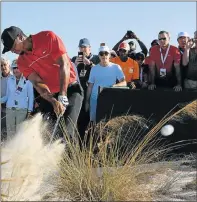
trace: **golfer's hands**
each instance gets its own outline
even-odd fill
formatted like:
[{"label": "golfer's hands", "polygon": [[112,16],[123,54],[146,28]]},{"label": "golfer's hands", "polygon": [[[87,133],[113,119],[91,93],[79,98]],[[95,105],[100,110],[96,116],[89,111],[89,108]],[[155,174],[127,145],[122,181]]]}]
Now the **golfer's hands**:
[{"label": "golfer's hands", "polygon": [[63,115],[66,109],[69,104],[67,96],[65,96],[59,95],[58,98],[58,100],[54,100],[52,104],[54,109],[54,113],[55,112],[57,116],[62,115]]}]

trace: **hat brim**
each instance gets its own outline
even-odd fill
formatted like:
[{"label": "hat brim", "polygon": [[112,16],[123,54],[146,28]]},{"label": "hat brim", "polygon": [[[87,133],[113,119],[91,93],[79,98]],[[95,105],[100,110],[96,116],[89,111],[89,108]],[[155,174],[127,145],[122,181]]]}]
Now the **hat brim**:
[{"label": "hat brim", "polygon": [[3,52],[2,50],[2,54],[3,54],[10,51],[8,48],[4,47]]},{"label": "hat brim", "polygon": [[88,44],[80,44],[79,48],[80,47],[83,46],[87,47],[91,45]]}]

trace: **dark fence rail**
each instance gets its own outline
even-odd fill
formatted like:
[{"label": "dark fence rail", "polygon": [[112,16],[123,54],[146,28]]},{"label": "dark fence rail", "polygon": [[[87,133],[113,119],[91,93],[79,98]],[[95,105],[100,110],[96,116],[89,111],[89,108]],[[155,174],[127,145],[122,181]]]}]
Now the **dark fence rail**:
[{"label": "dark fence rail", "polygon": [[[151,119],[155,124],[159,121],[172,109],[178,104],[186,104],[197,99],[197,91],[189,91],[175,92],[171,90],[160,89],[152,91],[146,90],[136,90],[113,88],[104,88],[100,93],[98,98],[97,113],[97,122],[103,119],[109,119],[117,116],[129,114],[135,114],[140,115],[148,119]],[[197,121],[190,119],[186,119],[182,122],[175,122],[169,123],[174,126],[175,130],[172,136],[164,137],[168,142],[168,143],[172,143],[180,141],[185,140],[197,139]],[[197,145],[192,140],[190,145],[182,147],[182,148],[175,151],[180,152],[197,152]],[[174,111],[178,110],[178,106],[175,110]],[[196,111],[197,114],[197,108]]]}]

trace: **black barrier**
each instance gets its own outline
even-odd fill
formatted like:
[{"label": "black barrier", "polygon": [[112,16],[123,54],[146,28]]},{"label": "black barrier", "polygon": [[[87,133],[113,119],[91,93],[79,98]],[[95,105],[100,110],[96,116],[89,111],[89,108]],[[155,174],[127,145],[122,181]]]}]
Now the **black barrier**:
[{"label": "black barrier", "polygon": [[[156,123],[162,119],[166,114],[178,104],[186,104],[197,99],[197,91],[188,91],[176,92],[171,90],[167,90],[163,89],[151,91],[147,90],[132,90],[128,89],[108,88],[104,88],[100,93],[98,98],[97,111],[97,122],[103,119],[107,120],[114,117],[122,115],[131,114],[135,114],[140,115],[146,118],[151,120]],[[175,129],[174,134],[167,137],[163,137],[164,141],[166,139],[168,143],[172,143],[185,140],[197,139],[197,125],[196,120],[186,119],[182,123],[178,122],[171,122]],[[188,145],[176,150],[178,152],[197,152],[197,145],[193,141],[189,141],[193,144]]]}]

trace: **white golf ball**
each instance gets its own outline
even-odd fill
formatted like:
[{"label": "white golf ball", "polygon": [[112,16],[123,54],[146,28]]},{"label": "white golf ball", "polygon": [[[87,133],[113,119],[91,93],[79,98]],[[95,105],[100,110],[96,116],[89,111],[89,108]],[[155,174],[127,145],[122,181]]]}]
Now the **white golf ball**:
[{"label": "white golf ball", "polygon": [[174,131],[174,127],[171,125],[167,125],[163,126],[161,130],[161,134],[164,136],[168,136],[172,134]]}]

